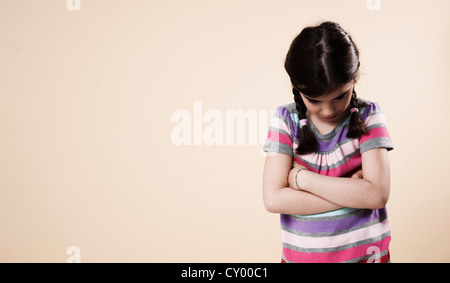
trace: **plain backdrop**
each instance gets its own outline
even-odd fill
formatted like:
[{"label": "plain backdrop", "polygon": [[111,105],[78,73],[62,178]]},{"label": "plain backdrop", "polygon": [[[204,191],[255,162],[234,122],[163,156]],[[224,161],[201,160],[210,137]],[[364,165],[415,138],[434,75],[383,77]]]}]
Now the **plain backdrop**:
[{"label": "plain backdrop", "polygon": [[[392,262],[449,262],[450,196],[447,168],[450,158],[448,125],[450,121],[450,24],[448,0],[381,0],[379,7],[364,0],[226,0],[80,0],[80,7],[67,5],[67,0],[0,0],[0,262],[69,262],[75,248],[80,262],[279,262],[281,255],[279,216],[265,211],[262,200],[262,172],[264,161],[261,142],[238,144],[237,137],[258,128],[258,135],[266,135],[270,111],[281,105],[293,102],[289,80],[283,68],[284,58],[292,40],[305,27],[326,20],[336,21],[351,34],[361,52],[361,76],[356,89],[360,97],[378,102],[384,111],[395,149],[390,152],[392,183],[388,209],[392,231],[391,254]],[[225,125],[227,112],[262,113],[256,123],[249,121],[245,130],[234,129],[234,145],[206,144],[204,138],[199,145],[175,144],[173,134],[179,123],[173,120],[174,113],[182,113],[192,121],[183,134],[199,135],[193,129],[217,129],[215,135],[226,134],[217,127],[221,117]],[[202,105],[201,111],[193,109],[196,102]],[[206,112],[215,120],[205,119]]]}]

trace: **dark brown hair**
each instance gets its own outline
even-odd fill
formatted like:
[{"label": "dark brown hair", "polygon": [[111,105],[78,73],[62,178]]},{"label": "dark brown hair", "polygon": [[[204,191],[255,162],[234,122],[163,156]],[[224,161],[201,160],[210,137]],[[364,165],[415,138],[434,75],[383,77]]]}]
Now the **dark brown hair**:
[{"label": "dark brown hair", "polygon": [[[307,110],[300,93],[312,97],[317,97],[329,93],[350,82],[356,82],[358,77],[359,69],[359,52],[351,37],[337,23],[331,22],[324,22],[317,26],[304,28],[300,34],[293,40],[286,57],[285,68],[291,80],[296,108],[301,119],[306,119],[306,114]],[[297,154],[303,154],[317,151],[317,141],[309,126],[301,126],[300,143],[296,151]],[[351,118],[347,137],[352,138],[358,138],[367,132],[359,114],[356,112],[351,114]],[[358,100],[354,88],[350,105],[357,108],[362,105]]]}]

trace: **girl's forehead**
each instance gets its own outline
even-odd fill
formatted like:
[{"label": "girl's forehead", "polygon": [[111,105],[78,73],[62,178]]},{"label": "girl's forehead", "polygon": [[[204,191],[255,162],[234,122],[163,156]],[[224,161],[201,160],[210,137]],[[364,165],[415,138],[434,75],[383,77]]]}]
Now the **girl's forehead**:
[{"label": "girl's forehead", "polygon": [[321,95],[312,97],[313,96],[304,95],[304,96],[312,98],[315,100],[326,100],[333,99],[342,95],[346,93],[351,89],[353,88],[354,84],[355,83],[351,82],[343,85],[326,94]]}]

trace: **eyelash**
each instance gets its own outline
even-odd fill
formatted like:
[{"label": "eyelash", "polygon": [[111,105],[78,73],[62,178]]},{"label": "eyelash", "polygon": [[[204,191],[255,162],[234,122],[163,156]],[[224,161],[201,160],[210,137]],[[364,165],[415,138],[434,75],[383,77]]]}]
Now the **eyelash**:
[{"label": "eyelash", "polygon": [[341,100],[345,98],[347,94],[347,93],[335,99],[337,100]]}]

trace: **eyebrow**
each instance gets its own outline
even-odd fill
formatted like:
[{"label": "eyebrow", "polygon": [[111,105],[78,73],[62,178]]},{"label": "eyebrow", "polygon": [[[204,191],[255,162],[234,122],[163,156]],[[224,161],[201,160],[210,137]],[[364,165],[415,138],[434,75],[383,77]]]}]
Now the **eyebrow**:
[{"label": "eyebrow", "polygon": [[[344,93],[340,95],[333,99],[336,99],[346,95],[350,90],[351,88],[345,92]],[[319,102],[321,101],[317,100],[307,97],[309,96],[304,95],[307,99],[313,102]]]}]

